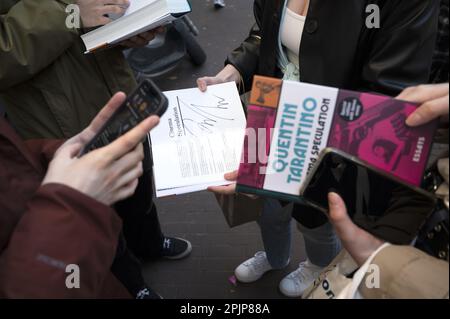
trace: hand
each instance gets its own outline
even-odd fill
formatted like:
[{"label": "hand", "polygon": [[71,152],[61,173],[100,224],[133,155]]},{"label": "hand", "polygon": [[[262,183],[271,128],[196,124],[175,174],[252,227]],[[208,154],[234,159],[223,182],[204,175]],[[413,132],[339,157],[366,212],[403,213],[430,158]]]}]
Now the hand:
[{"label": "hand", "polygon": [[200,78],[197,80],[197,84],[199,88],[202,92],[206,91],[208,86],[218,84],[235,81],[238,85],[241,79],[241,76],[239,72],[235,67],[231,65],[227,65],[224,69],[215,76],[213,77],[204,77]]},{"label": "hand", "polygon": [[225,179],[228,181],[233,182],[229,185],[225,186],[210,187],[209,186],[208,191],[212,192],[218,195],[232,195],[236,193],[236,183],[238,176],[238,171],[234,171],[236,172],[229,173],[225,175]]},{"label": "hand", "polygon": [[143,174],[142,161],[144,157],[142,142],[150,130],[159,123],[159,118],[155,116],[148,118],[135,128],[106,147],[91,152],[81,158],[77,158],[78,153],[88,140],[94,136],[106,121],[120,105],[126,97],[122,92],[114,96],[108,104],[99,114],[88,128],[78,135],[64,144],[56,153],[50,165],[42,185],[53,183],[61,184],[70,187],[107,205],[111,205],[130,196],[135,192],[139,177]]},{"label": "hand", "polygon": [[111,22],[112,20],[106,16],[109,14],[113,14],[118,16],[122,16],[126,11],[130,4],[130,0],[76,0],[76,4],[79,6],[83,27],[88,28],[100,26],[105,25]]},{"label": "hand", "polygon": [[165,29],[164,27],[157,28],[157,29],[145,32],[126,40],[118,44],[120,45],[129,48],[136,48],[143,47],[147,45],[155,38],[158,33],[162,33],[166,30]]},{"label": "hand", "polygon": [[329,218],[335,229],[344,247],[358,264],[361,266],[384,242],[378,239],[353,223],[349,216],[348,217],[346,206],[341,197],[335,193],[331,193],[328,195],[329,205]]},{"label": "hand", "polygon": [[[123,92],[119,92],[114,95],[106,105],[98,114],[88,127],[79,134],[68,140],[62,147],[72,144],[80,144],[85,145],[94,138],[97,133],[114,113],[126,100],[126,96]],[[56,157],[58,150],[55,155]]]},{"label": "hand", "polygon": [[419,108],[412,114],[408,118],[406,122],[410,127],[420,126],[440,117],[442,117],[448,121],[449,109],[449,83],[443,83],[445,84],[431,85],[423,85],[406,89],[396,98],[403,100],[421,104]]}]

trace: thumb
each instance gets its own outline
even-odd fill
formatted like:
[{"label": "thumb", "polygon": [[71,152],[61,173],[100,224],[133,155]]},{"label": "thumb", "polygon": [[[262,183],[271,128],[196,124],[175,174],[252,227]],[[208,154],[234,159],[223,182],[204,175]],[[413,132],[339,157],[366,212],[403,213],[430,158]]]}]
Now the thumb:
[{"label": "thumb", "polygon": [[200,91],[205,92],[207,91],[207,87],[210,85],[217,84],[213,77],[202,77],[197,80],[197,84]]},{"label": "thumb", "polygon": [[329,193],[328,197],[329,201],[329,217],[332,224],[344,247],[359,265],[363,264],[377,248],[381,246],[383,242],[367,232],[355,225],[348,215],[345,203],[339,195],[335,193]]},{"label": "thumb", "polygon": [[228,181],[236,181],[238,178],[238,171],[236,171],[229,173],[225,174],[225,179]]},{"label": "thumb", "polygon": [[352,235],[355,231],[357,227],[350,218],[347,212],[347,209],[345,204],[341,197],[337,194],[332,192],[328,194],[329,206],[329,218],[335,229],[342,241],[347,239],[352,240]]}]

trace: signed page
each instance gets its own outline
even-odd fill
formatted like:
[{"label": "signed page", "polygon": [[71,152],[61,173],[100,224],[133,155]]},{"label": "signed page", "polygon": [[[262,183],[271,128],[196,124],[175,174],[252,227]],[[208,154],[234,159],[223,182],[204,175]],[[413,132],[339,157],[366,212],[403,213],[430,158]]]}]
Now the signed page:
[{"label": "signed page", "polygon": [[235,82],[211,86],[205,93],[200,92],[198,88],[165,92],[169,100],[169,107],[166,113],[161,119],[160,125],[150,132],[152,147],[154,171],[157,198],[205,190],[210,186],[217,186],[229,184],[224,178],[224,174],[238,169],[244,140],[246,125],[246,118]]}]

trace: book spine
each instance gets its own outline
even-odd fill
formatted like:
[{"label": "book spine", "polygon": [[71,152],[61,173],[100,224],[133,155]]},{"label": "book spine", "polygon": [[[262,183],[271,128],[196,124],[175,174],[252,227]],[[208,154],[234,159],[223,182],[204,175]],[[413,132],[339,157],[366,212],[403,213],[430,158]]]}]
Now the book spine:
[{"label": "book spine", "polygon": [[238,184],[248,188],[263,189],[266,176],[267,163],[270,152],[270,148],[272,141],[272,134],[276,119],[278,106],[283,81],[259,76],[255,76],[249,105],[247,108],[247,127],[241,163],[239,171]]}]

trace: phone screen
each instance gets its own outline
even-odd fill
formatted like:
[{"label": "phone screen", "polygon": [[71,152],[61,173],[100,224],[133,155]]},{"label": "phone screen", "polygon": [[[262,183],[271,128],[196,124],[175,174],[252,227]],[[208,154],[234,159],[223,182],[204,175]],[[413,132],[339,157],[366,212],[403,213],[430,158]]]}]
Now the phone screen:
[{"label": "phone screen", "polygon": [[413,241],[421,227],[434,208],[436,202],[432,195],[428,195],[387,177],[361,163],[356,162],[339,154],[330,152],[326,154],[318,166],[303,194],[305,200],[324,211],[328,211],[328,193],[333,190],[342,197],[347,206],[348,214],[356,224],[379,238],[395,244],[409,244]]},{"label": "phone screen", "polygon": [[157,115],[162,116],[166,110],[168,102],[166,97],[156,89],[154,85],[148,81],[144,81],[138,88],[138,89],[129,96],[125,102],[115,113],[92,141],[86,145],[80,154],[80,156],[85,154],[91,151],[106,146],[135,127],[141,122],[152,115]]}]

